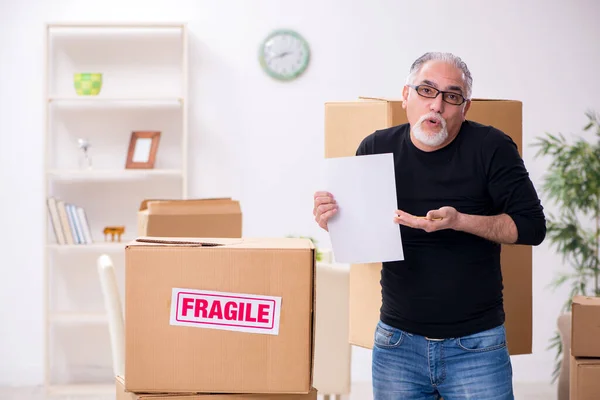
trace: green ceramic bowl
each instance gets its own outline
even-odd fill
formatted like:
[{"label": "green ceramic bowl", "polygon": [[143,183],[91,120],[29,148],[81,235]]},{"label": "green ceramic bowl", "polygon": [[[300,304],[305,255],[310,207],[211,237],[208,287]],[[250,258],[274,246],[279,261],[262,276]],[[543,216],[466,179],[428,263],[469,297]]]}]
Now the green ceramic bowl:
[{"label": "green ceramic bowl", "polygon": [[74,84],[76,91],[77,95],[90,95],[94,96],[99,94],[102,86],[102,73],[74,73]]}]

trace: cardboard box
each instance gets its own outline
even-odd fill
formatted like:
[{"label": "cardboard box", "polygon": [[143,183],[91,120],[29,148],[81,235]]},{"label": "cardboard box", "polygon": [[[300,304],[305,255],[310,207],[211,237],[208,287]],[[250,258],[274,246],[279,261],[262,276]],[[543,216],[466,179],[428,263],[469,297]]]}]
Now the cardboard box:
[{"label": "cardboard box", "polygon": [[[399,125],[408,122],[401,100],[393,100],[361,97],[357,101],[329,102],[325,104],[325,158],[354,156],[361,141],[367,136],[377,130]],[[510,354],[529,354],[532,350],[532,250],[531,246],[502,245],[501,260],[504,288],[504,303],[508,346]],[[368,349],[373,347],[374,330],[379,317],[381,302],[381,289],[380,285],[381,263],[351,265],[350,278],[350,343]],[[516,143],[522,156],[522,103],[518,101],[474,99],[467,115],[467,119],[486,124],[492,125],[509,135]]]},{"label": "cardboard box", "polygon": [[571,354],[575,357],[596,357],[600,358],[600,297],[574,296],[572,302]]},{"label": "cardboard box", "polygon": [[171,393],[157,394],[142,393],[126,392],[124,380],[122,377],[116,377],[116,400],[317,400],[317,391],[313,388],[310,393],[306,394],[199,394],[195,393],[185,394],[175,394]]},{"label": "cardboard box", "polygon": [[569,383],[570,392],[569,396],[570,400],[597,400],[600,396],[600,359],[594,358],[580,358],[571,356],[570,360]]},{"label": "cardboard box", "polygon": [[203,237],[240,238],[242,234],[242,214],[239,202],[228,198],[220,198],[216,199],[166,200],[143,200],[138,213],[138,236],[177,237]]},{"label": "cardboard box", "polygon": [[201,238],[168,238],[144,237],[126,245],[125,290],[126,317],[125,332],[125,390],[133,392],[179,393],[184,392],[217,393],[309,393],[312,385],[314,329],[315,263],[315,249],[310,239],[292,238],[265,239]]}]

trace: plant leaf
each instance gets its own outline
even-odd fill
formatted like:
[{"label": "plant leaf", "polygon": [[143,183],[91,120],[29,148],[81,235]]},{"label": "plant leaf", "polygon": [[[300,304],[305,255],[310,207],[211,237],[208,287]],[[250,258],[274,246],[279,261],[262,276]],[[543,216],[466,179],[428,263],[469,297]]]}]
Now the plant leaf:
[{"label": "plant leaf", "polygon": [[[542,191],[546,199],[556,205],[559,212],[558,217],[548,214],[546,238],[552,247],[562,258],[563,263],[571,269],[567,272],[559,272],[549,285],[552,290],[568,284],[569,296],[563,304],[562,311],[571,311],[572,299],[577,294],[585,295],[600,296],[600,171],[600,119],[598,113],[589,110],[585,112],[588,122],[582,129],[589,137],[578,137],[569,142],[562,133],[553,134],[546,132],[531,145],[538,148],[535,157],[550,157],[550,164],[543,178]],[[551,338],[548,350],[556,349],[555,366],[552,375],[553,383],[559,376],[562,359],[562,342],[558,332]],[[597,137],[595,142],[590,140],[589,133],[594,133]]]}]

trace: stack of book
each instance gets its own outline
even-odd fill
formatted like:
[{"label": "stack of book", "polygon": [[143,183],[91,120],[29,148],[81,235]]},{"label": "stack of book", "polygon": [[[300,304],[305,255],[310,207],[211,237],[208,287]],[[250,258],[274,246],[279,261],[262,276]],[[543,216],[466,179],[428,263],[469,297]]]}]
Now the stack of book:
[{"label": "stack of book", "polygon": [[85,210],[81,207],[74,204],[67,203],[60,199],[53,197],[48,197],[47,204],[50,218],[57,244],[66,245],[92,244],[93,240],[90,228],[88,222]]}]

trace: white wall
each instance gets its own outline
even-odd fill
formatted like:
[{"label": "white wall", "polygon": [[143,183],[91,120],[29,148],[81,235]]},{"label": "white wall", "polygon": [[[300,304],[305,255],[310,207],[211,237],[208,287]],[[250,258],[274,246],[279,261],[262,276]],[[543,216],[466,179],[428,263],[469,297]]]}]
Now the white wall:
[{"label": "white wall", "polygon": [[[593,106],[600,111],[598,68],[600,61],[600,26],[595,19],[600,15],[600,3],[593,0],[528,1],[512,0],[503,2],[378,0],[357,2],[353,7],[348,0],[319,0],[284,2],[276,0],[170,1],[84,1],[0,0],[0,213],[3,274],[0,289],[4,299],[0,304],[0,384],[36,384],[42,382],[42,315],[43,177],[42,173],[43,91],[43,38],[45,22],[82,20],[141,21],[189,21],[191,37],[191,180],[190,196],[232,196],[242,201],[245,235],[311,234],[327,246],[327,238],[312,221],[312,194],[319,186],[319,166],[323,153],[323,105],[324,101],[353,99],[360,95],[398,97],[410,63],[427,50],[451,51],[463,57],[473,72],[475,97],[518,99],[524,101],[524,138],[527,145],[544,131],[578,133],[585,122],[583,111]],[[553,294],[545,287],[562,264],[545,243],[534,251],[534,354],[513,358],[516,381],[548,381],[554,355],[545,350],[565,293]],[[299,81],[287,84],[275,83],[261,71],[257,62],[257,46],[267,33],[278,26],[298,29],[310,42],[313,53],[312,65]],[[370,380],[370,352],[356,351],[353,372],[356,380]],[[532,160],[533,149],[525,147],[525,161],[538,188],[546,163]]]}]

